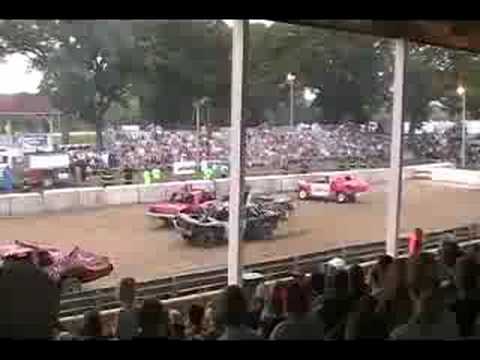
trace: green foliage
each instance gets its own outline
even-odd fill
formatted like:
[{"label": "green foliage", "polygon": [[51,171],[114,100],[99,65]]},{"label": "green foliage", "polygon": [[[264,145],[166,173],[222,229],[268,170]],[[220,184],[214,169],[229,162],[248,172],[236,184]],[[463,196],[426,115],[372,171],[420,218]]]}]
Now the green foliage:
[{"label": "green foliage", "polygon": [[[0,59],[5,55],[18,52],[28,55],[33,66],[45,72],[40,92],[49,95],[54,105],[68,115],[94,123],[97,131],[97,145],[102,143],[101,131],[106,121],[126,121],[142,119],[166,126],[192,126],[192,104],[202,97],[212,98],[211,117],[214,125],[223,125],[227,122],[230,99],[230,85],[231,29],[222,21],[200,20],[151,21],[27,20],[1,20],[0,25]],[[269,27],[262,24],[252,24],[250,29],[245,106],[246,120],[250,125],[269,120],[280,124],[281,113],[286,121],[289,92],[285,79],[288,72],[296,73],[294,98],[298,117],[309,114],[313,117],[323,114],[324,120],[337,122],[345,120],[368,121],[383,108],[391,109],[392,97],[390,90],[393,78],[393,51],[390,41],[373,37],[275,23]],[[411,44],[409,52],[406,101],[407,117],[412,123],[412,131],[429,116],[429,105],[432,100],[439,100],[454,113],[459,111],[460,102],[455,90],[460,82],[467,86],[468,96],[467,107],[472,117],[480,116],[480,64],[478,55],[428,46]],[[303,100],[304,87],[318,89],[318,96],[311,105]]]}]

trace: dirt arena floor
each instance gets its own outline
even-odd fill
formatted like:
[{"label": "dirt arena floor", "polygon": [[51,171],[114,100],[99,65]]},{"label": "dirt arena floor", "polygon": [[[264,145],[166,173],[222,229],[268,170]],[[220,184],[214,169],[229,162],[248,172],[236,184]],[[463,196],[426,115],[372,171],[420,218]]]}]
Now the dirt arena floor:
[{"label": "dirt arena floor", "polygon": [[[110,277],[95,282],[94,286],[115,285],[122,276],[133,276],[139,280],[148,280],[156,277],[226,264],[227,256],[227,246],[210,249],[193,248],[179,238],[174,231],[163,229],[154,229],[144,215],[145,205],[115,207],[79,213],[51,214],[25,218],[0,219],[0,241],[25,240],[51,244],[67,251],[77,245],[88,250],[109,256],[116,268]],[[376,190],[361,197],[358,203],[343,205],[310,201],[300,203],[295,215],[279,229],[275,240],[247,242],[242,255],[247,262],[254,262],[291,255],[307,253],[358,242],[381,241],[385,235],[386,194],[378,187]],[[404,184],[404,204],[401,231],[406,232],[417,226],[432,230],[457,226],[480,219],[480,191],[464,190],[418,181],[411,181]]]}]

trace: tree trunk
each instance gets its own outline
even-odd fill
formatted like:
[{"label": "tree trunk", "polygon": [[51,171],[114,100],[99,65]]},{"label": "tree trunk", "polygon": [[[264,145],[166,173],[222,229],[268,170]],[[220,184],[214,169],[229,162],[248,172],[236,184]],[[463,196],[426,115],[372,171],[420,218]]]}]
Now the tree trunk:
[{"label": "tree trunk", "polygon": [[103,148],[103,118],[95,114],[96,136],[96,147],[97,151],[101,151]]}]

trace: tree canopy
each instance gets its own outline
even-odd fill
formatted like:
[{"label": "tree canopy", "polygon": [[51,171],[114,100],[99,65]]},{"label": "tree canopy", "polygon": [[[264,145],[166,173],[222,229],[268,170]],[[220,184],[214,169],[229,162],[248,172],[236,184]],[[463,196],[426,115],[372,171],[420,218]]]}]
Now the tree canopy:
[{"label": "tree canopy", "polygon": [[[0,22],[0,58],[12,53],[22,53],[30,58],[32,66],[44,72],[40,93],[49,95],[54,105],[65,113],[94,123],[99,134],[104,127],[106,118],[132,116],[165,126],[192,126],[193,102],[204,97],[211,99],[212,120],[218,125],[228,123],[230,90],[231,29],[223,21],[213,20],[130,21],[108,20],[4,20]],[[252,24],[250,30],[250,47],[247,71],[247,94],[245,104],[247,120],[252,124],[267,120],[282,123],[281,110],[289,106],[288,88],[285,77],[288,72],[296,73],[294,98],[297,112],[311,110],[310,119],[337,122],[347,120],[363,122],[369,120],[382,109],[391,107],[391,90],[393,63],[393,49],[390,42],[384,39],[279,23],[270,26]],[[472,117],[480,114],[480,63],[478,55],[411,43],[409,50],[406,101],[408,119],[416,126],[428,118],[431,100],[441,101],[453,113],[458,112],[460,103],[455,88],[461,83],[468,88],[468,110]],[[306,88],[315,90],[316,97],[311,103],[304,100],[303,95]],[[98,136],[99,147],[103,139]]]}]

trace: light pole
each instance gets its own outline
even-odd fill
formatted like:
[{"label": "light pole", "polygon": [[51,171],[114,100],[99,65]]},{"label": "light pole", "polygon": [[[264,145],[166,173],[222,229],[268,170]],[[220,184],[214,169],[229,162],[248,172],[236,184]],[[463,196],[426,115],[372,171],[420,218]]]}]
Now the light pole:
[{"label": "light pole", "polygon": [[201,110],[200,112],[201,106],[201,102],[199,101],[195,101],[193,105],[194,109],[195,124],[196,130],[196,151],[195,151],[197,167],[199,170],[200,166],[200,120]]},{"label": "light pole", "polygon": [[[207,96],[193,102],[195,119],[196,133],[196,158],[197,166],[200,170],[201,160],[200,142],[201,124],[201,111],[202,107],[207,107],[206,110],[208,111],[208,107],[206,106],[209,106],[210,100]],[[207,116],[209,116],[208,112]]]},{"label": "light pole", "polygon": [[296,75],[293,73],[288,73],[287,76],[287,82],[290,86],[290,126],[293,127],[294,125],[294,84],[296,79]]},{"label": "light pole", "polygon": [[466,164],[466,91],[465,87],[461,86],[460,85],[457,89],[457,94],[462,97],[462,117],[461,122],[462,120],[461,131],[461,155],[460,153],[461,160],[461,164],[462,168],[465,168]]}]

